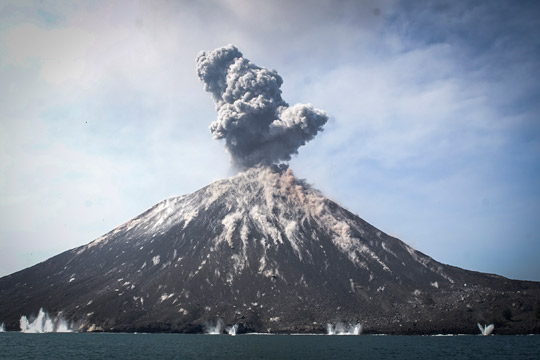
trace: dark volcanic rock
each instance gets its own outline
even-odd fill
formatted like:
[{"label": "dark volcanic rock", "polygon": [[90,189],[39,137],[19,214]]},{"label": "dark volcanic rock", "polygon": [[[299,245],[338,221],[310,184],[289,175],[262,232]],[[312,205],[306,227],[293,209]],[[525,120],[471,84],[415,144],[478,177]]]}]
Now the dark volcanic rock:
[{"label": "dark volcanic rock", "polygon": [[366,333],[424,334],[441,333],[479,333],[475,323],[495,323],[495,333],[540,333],[540,283],[511,280],[499,276],[473,272],[442,264],[377,229],[295,178],[291,172],[267,168],[254,168],[229,179],[216,182],[192,194],[166,200],[89,244],[63,253],[39,264],[0,279],[0,322],[5,322],[7,330],[18,330],[20,315],[36,315],[41,306],[52,316],[60,314],[84,331],[202,332],[207,323],[222,319],[226,325],[239,324],[238,332],[324,332],[328,323],[362,323]]}]

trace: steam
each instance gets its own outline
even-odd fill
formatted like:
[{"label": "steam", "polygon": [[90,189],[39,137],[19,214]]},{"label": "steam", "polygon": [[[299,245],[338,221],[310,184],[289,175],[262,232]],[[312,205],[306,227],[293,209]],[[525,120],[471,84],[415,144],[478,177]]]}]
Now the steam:
[{"label": "steam", "polygon": [[490,324],[489,326],[485,325],[482,328],[482,325],[478,323],[477,324],[477,325],[482,335],[486,336],[491,334],[493,332],[494,328],[494,324]]},{"label": "steam", "polygon": [[362,325],[360,324],[352,325],[350,324],[346,325],[342,323],[338,323],[334,326],[331,324],[327,324],[327,334],[330,335],[360,335],[362,330]]},{"label": "steam", "polygon": [[298,153],[298,148],[313,139],[329,118],[324,111],[314,108],[309,104],[297,104],[290,107],[281,97],[280,87],[283,81],[276,71],[259,67],[244,58],[241,52],[231,44],[211,51],[201,51],[197,57],[197,75],[204,84],[204,90],[211,93],[218,113],[217,120],[210,125],[210,129],[215,139],[225,139],[226,147],[232,158],[233,163],[241,168],[251,167],[257,164],[267,165],[290,160],[292,155]]},{"label": "steam", "polygon": [[38,315],[33,321],[29,321],[27,317],[23,315],[20,319],[20,324],[21,332],[26,333],[39,333],[62,332],[72,332],[71,326],[67,322],[67,321],[60,316],[53,319],[41,308],[40,309]]}]

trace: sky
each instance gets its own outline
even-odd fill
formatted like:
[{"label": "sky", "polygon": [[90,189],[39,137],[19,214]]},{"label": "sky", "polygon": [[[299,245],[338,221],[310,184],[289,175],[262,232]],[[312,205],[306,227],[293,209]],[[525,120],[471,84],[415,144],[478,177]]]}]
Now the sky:
[{"label": "sky", "polygon": [[309,103],[329,114],[324,129],[289,162],[295,174],[371,224],[443,263],[518,279],[540,281],[540,33],[540,2],[523,0],[471,1],[324,0],[310,1],[269,0],[135,1],[0,1],[0,277],[25,268],[64,251],[86,244],[166,198],[189,193],[236,173],[222,141],[213,140],[208,127],[216,118],[214,103],[195,73],[197,53],[233,43],[253,64],[276,70],[283,79],[282,96],[289,104]]}]

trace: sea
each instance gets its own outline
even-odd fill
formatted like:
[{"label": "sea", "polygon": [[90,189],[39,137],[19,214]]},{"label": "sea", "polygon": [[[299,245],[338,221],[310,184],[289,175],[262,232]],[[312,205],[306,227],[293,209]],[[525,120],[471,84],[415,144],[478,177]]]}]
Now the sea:
[{"label": "sea", "polygon": [[307,335],[265,335],[249,334],[233,336],[223,335],[147,334],[97,333],[57,333],[29,334],[13,332],[0,333],[0,359],[131,359],[311,359],[491,359],[533,359],[540,360],[540,335],[518,336],[375,336],[371,335],[349,336]]}]

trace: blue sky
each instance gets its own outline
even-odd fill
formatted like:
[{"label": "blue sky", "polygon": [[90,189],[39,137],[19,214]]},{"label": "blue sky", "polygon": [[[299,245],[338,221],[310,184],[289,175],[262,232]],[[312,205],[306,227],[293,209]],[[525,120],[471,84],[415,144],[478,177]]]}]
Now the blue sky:
[{"label": "blue sky", "polygon": [[213,102],[195,75],[196,53],[232,43],[257,65],[276,69],[283,78],[283,98],[290,103],[310,103],[330,114],[324,132],[302,148],[290,164],[297,176],[305,178],[324,193],[375,226],[444,263],[519,279],[540,280],[540,42],[540,4],[535,1],[235,1],[34,1],[1,1],[0,13],[0,276],[25,268],[68,249],[88,243],[165,198],[192,192],[211,182],[234,174],[222,143],[213,140],[207,126],[216,118]]}]

